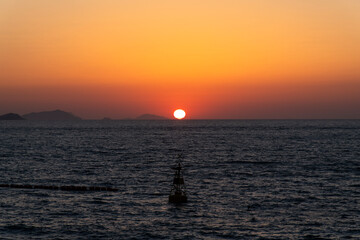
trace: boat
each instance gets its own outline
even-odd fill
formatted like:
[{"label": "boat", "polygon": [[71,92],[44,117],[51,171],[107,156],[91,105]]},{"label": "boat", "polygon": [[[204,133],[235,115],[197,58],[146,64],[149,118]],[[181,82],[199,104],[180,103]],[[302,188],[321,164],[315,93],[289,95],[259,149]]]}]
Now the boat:
[{"label": "boat", "polygon": [[186,189],[183,176],[182,167],[182,166],[179,160],[178,163],[176,167],[172,168],[175,172],[174,176],[173,183],[169,196],[169,202],[172,203],[185,203],[187,202],[187,198]]}]

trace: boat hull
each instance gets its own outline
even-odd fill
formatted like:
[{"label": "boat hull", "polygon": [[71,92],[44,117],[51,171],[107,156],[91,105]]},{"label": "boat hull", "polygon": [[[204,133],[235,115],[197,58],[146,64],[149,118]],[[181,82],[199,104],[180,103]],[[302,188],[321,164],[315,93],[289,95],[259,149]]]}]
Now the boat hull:
[{"label": "boat hull", "polygon": [[185,195],[169,195],[169,202],[172,203],[186,203],[187,201],[187,196]]}]

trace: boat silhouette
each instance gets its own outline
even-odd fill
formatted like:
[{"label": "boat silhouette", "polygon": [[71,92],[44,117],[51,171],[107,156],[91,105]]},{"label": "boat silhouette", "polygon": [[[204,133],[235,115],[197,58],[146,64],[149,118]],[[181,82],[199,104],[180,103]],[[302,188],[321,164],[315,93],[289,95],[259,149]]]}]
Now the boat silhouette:
[{"label": "boat silhouette", "polygon": [[[182,167],[180,160],[180,158],[177,164],[177,165],[178,166],[171,168],[176,171],[175,172],[174,176],[173,183],[169,196],[169,202],[172,203],[185,203],[187,202],[187,198],[186,189],[183,176]],[[181,157],[180,155],[179,158]]]}]

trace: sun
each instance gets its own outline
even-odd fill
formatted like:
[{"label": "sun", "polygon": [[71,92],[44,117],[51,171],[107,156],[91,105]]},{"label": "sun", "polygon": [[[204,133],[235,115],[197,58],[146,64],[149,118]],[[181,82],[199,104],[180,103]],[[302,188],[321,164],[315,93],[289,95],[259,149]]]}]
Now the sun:
[{"label": "sun", "polygon": [[181,119],[185,118],[186,114],[184,110],[180,109],[176,109],[178,110],[175,110],[173,114],[176,119]]}]

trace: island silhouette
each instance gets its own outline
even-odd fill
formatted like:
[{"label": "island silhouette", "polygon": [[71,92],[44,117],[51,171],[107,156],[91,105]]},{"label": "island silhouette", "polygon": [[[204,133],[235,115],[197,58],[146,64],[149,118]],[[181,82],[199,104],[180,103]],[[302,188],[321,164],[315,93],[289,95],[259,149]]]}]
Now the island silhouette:
[{"label": "island silhouette", "polygon": [[135,119],[138,120],[168,120],[168,118],[161,116],[150,114],[144,114],[139,116]]},{"label": "island silhouette", "polygon": [[83,120],[79,117],[74,115],[74,114],[60,110],[53,110],[55,111],[51,111],[35,112],[23,115],[22,117],[28,120],[49,120],[66,121]]},{"label": "island silhouette", "polygon": [[9,114],[5,114],[0,116],[0,120],[25,120],[24,118],[19,115],[15,113],[7,113]]},{"label": "island silhouette", "polygon": [[[57,110],[50,111],[34,112],[26,114],[25,114],[21,116],[19,114],[13,113],[9,113],[2,115],[0,115],[0,120],[33,120],[54,121],[74,121],[83,120],[83,119],[77,116],[72,113],[57,109]],[[130,118],[120,119],[123,120],[170,120],[167,118],[162,116],[151,114],[143,114],[135,118]],[[114,119],[106,117],[105,117],[101,120],[105,121],[109,121]]]}]

